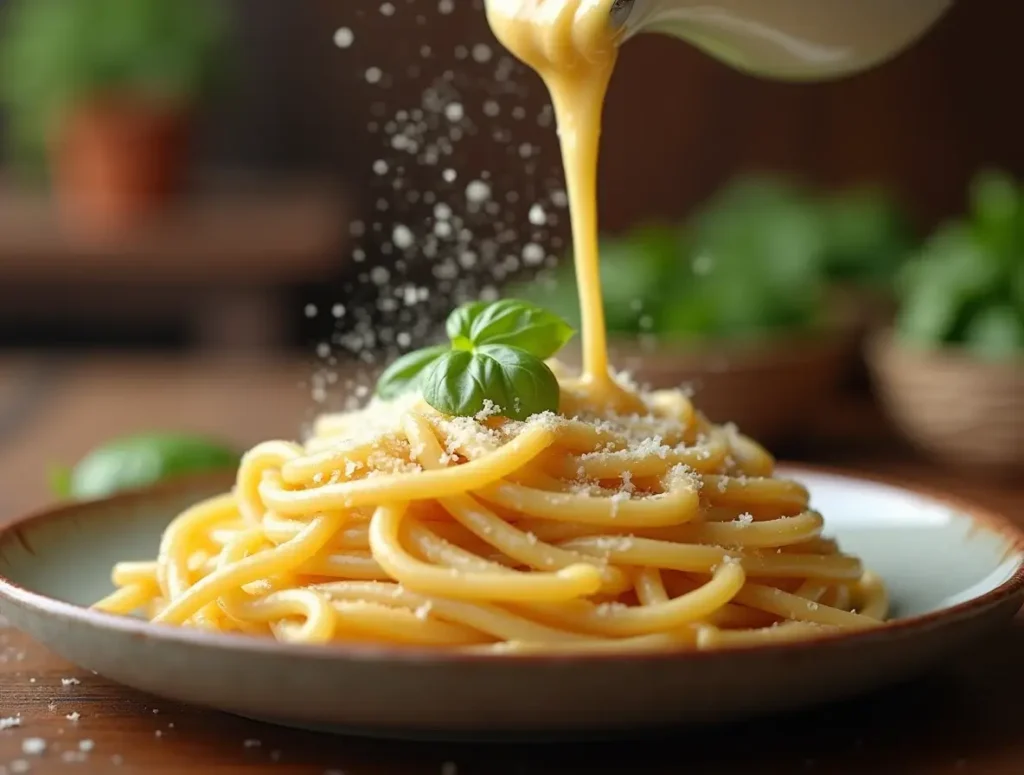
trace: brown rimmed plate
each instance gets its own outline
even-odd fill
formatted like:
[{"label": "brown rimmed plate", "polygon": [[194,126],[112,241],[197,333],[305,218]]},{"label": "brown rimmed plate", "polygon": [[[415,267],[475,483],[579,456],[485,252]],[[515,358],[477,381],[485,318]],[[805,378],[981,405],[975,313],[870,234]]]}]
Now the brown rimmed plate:
[{"label": "brown rimmed plate", "polygon": [[791,467],[784,472],[809,486],[815,504],[826,516],[827,531],[884,578],[892,591],[895,621],[873,632],[822,638],[812,642],[707,653],[567,656],[464,656],[433,651],[362,647],[303,647],[241,636],[223,636],[95,613],[84,607],[110,591],[110,568],[117,560],[152,558],[165,525],[184,508],[231,485],[221,476],[191,478],[97,502],[64,506],[14,522],[0,530],[0,613],[40,642],[67,659],[121,683],[166,698],[301,727],[400,737],[469,738],[559,738],[629,733],[665,726],[730,721],[843,699],[913,677],[1008,622],[1021,606],[1024,589],[1024,536],[1006,520],[970,505],[866,479]]}]

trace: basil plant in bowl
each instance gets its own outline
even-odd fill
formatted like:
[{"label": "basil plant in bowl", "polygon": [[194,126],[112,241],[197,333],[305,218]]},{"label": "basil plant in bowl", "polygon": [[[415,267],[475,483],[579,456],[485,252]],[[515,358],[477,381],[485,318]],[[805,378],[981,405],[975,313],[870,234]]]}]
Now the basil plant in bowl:
[{"label": "basil plant in bowl", "polygon": [[899,312],[891,329],[879,334],[871,344],[869,357],[881,397],[897,427],[916,445],[944,460],[1019,475],[1024,469],[1024,190],[1012,177],[997,171],[980,172],[971,183],[968,209],[963,216],[940,227],[907,266],[898,281]]}]

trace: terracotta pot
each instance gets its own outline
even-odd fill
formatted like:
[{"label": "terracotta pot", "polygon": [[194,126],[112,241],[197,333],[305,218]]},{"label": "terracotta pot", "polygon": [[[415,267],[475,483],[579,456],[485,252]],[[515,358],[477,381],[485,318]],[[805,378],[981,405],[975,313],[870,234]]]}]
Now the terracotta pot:
[{"label": "terracotta pot", "polygon": [[733,422],[746,434],[770,446],[799,436],[822,403],[835,394],[848,362],[849,347],[845,335],[837,331],[827,331],[818,336],[794,336],[743,344],[724,342],[690,346],[663,344],[642,347],[639,342],[618,340],[610,344],[612,362],[617,369],[627,372],[640,384],[657,389],[682,387],[692,390],[694,405],[713,421],[719,423]]},{"label": "terracotta pot", "polygon": [[936,458],[952,464],[1019,476],[1024,470],[1024,358],[1008,363],[987,362],[957,348],[928,350],[907,346],[887,330],[875,336],[869,343],[867,355],[879,395],[893,422],[909,441]]},{"label": "terracotta pot", "polygon": [[53,137],[51,160],[55,197],[65,223],[77,231],[95,235],[115,233],[131,229],[165,207],[179,189],[186,161],[188,128],[187,112],[176,105],[163,105],[128,96],[97,98],[84,103],[67,114]]}]

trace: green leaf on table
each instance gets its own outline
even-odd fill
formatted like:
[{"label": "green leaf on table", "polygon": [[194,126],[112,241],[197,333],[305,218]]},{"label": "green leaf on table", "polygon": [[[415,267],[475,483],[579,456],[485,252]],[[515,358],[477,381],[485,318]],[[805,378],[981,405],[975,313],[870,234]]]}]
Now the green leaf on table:
[{"label": "green leaf on table", "polygon": [[419,383],[422,373],[436,360],[451,349],[447,346],[437,346],[411,352],[397,359],[386,369],[378,380],[377,391],[378,396],[384,399],[392,399],[415,388]]},{"label": "green leaf on table", "polygon": [[422,389],[425,401],[442,413],[455,416],[473,416],[490,413],[521,421],[533,415],[558,409],[560,392],[557,380],[543,360],[519,348],[505,345],[483,345],[472,350],[453,350],[438,358],[423,376]]},{"label": "green leaf on table", "polygon": [[106,497],[121,491],[145,487],[178,475],[205,471],[232,470],[239,464],[241,456],[235,451],[214,441],[201,437],[182,434],[164,433],[132,436],[113,441],[94,450],[79,462],[65,479],[62,474],[56,482],[66,497],[81,500]]}]

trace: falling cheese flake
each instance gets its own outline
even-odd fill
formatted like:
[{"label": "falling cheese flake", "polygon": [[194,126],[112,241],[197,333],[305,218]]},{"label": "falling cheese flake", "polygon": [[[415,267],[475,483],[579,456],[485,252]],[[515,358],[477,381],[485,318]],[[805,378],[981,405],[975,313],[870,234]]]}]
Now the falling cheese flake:
[{"label": "falling cheese flake", "polygon": [[406,250],[412,247],[416,241],[413,232],[405,225],[399,224],[394,227],[392,236],[392,240],[396,248],[402,250]]},{"label": "falling cheese flake", "polygon": [[467,199],[470,203],[481,204],[485,202],[491,198],[491,186],[482,180],[475,180],[468,184],[466,191],[466,195]]},{"label": "falling cheese flake", "polygon": [[334,33],[334,44],[341,49],[346,49],[351,47],[354,42],[354,34],[350,28],[345,27],[341,27]]}]

